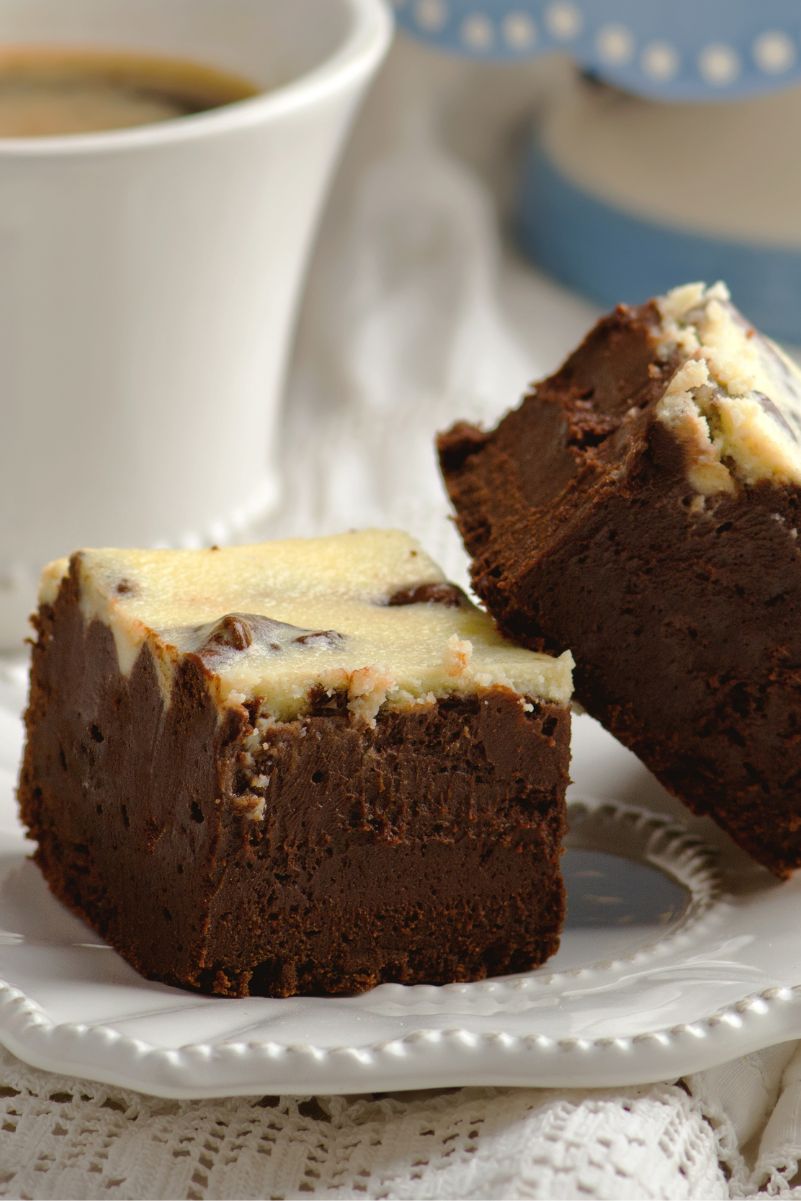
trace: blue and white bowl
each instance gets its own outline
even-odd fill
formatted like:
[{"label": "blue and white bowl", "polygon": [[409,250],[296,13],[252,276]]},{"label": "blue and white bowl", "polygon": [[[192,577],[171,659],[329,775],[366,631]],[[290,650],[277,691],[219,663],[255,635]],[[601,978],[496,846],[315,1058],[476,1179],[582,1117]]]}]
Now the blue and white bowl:
[{"label": "blue and white bowl", "polygon": [[632,0],[394,0],[400,26],[447,52],[485,59],[521,60],[556,52],[571,54],[583,71],[611,88],[579,81],[564,110],[558,107],[532,139],[523,174],[520,229],[524,249],[557,277],[605,304],[621,299],[636,301],[689,278],[726,278],[748,316],[776,336],[801,343],[801,147],[795,145],[801,117],[801,39],[801,2],[794,0],[675,0],[670,4]]},{"label": "blue and white bowl", "polygon": [[569,52],[583,68],[610,83],[635,94],[669,100],[700,100],[738,97],[779,87],[801,78],[801,6],[797,0],[673,0],[670,4],[657,0],[393,0],[399,25],[443,50],[475,58],[520,60],[555,52]]}]

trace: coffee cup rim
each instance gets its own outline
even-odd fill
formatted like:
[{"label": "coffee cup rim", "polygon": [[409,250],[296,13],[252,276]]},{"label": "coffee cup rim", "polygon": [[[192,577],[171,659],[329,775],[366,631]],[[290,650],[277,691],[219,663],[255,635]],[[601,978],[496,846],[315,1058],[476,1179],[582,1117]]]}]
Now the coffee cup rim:
[{"label": "coffee cup rim", "polygon": [[356,84],[381,61],[389,45],[395,24],[387,0],[326,0],[340,5],[350,17],[349,28],[332,54],[310,69],[275,87],[251,97],[199,113],[133,127],[75,134],[34,137],[0,137],[0,159],[17,157],[38,158],[139,150],[187,143],[269,123],[324,102],[331,96]]}]

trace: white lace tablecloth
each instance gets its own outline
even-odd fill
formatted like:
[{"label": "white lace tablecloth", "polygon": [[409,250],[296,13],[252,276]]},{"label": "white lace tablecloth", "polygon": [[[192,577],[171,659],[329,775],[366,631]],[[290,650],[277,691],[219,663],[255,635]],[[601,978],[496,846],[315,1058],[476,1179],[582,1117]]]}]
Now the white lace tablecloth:
[{"label": "white lace tablecloth", "polygon": [[[589,307],[538,278],[507,250],[499,233],[517,129],[536,92],[558,84],[559,70],[465,68],[407,47],[397,50],[367,109],[338,185],[314,261],[289,391],[285,431],[285,499],[267,534],[322,532],[371,523],[397,523],[412,528],[455,576],[465,568],[433,463],[432,434],[457,416],[493,419],[516,399],[525,381],[554,366],[593,318]],[[177,1103],[35,1071],[0,1051],[0,1198],[721,1198],[759,1194],[801,1197],[801,1187],[792,1188],[801,1151],[801,1053],[788,1044],[686,1080],[635,1088],[574,1092],[482,1088],[358,1098],[257,1098]]]}]

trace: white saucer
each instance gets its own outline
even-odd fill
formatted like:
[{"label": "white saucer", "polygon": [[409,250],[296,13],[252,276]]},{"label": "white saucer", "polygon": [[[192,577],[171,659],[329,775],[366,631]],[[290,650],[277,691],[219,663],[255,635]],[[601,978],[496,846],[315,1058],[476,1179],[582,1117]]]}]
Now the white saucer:
[{"label": "white saucer", "polygon": [[204,997],[145,981],[52,898],[26,854],[30,849],[17,823],[13,793],[21,736],[16,712],[22,703],[22,673],[7,673],[0,681],[0,1042],[21,1058],[42,1068],[175,1098],[270,1093],[342,1093],[484,1083],[561,1086],[604,1086],[676,1077],[801,1034],[801,878],[781,885],[741,854],[709,823],[692,820],[633,758],[586,716],[575,719],[570,848],[564,860],[569,892],[569,921],[559,954],[536,973],[441,987],[386,985],[356,998],[230,999]]}]

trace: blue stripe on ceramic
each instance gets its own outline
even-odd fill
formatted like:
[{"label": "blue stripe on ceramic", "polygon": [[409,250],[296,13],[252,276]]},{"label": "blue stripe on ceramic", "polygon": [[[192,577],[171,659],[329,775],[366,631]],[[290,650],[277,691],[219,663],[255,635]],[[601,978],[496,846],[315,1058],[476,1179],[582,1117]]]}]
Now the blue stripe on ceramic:
[{"label": "blue stripe on ceramic", "polygon": [[644,219],[592,195],[562,175],[536,141],[525,164],[520,219],[520,241],[527,254],[557,279],[609,308],[620,301],[635,303],[689,280],[726,281],[738,305],[753,323],[776,338],[801,345],[801,247],[774,247],[706,236]]},{"label": "blue stripe on ceramic", "polygon": [[485,59],[523,59],[557,51],[571,53],[580,65],[611,83],[637,94],[676,100],[731,98],[781,87],[801,78],[801,4],[796,0],[674,0],[669,4],[645,3],[641,0],[393,0],[399,25],[445,51]]}]

